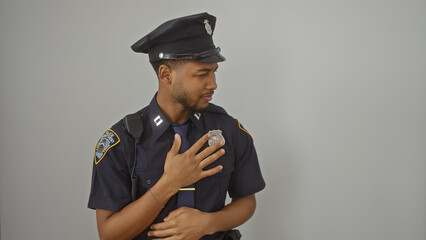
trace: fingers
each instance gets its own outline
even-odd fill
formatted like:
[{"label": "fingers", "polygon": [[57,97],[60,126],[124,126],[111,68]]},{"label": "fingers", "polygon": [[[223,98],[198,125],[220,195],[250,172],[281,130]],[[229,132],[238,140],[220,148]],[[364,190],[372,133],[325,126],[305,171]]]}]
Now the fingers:
[{"label": "fingers", "polygon": [[158,237],[171,237],[176,234],[176,222],[171,220],[177,217],[188,209],[187,207],[182,207],[180,208],[169,213],[169,214],[164,220],[164,222],[159,223],[151,225],[150,227],[150,231],[148,232],[148,236],[153,237],[151,236]]},{"label": "fingers", "polygon": [[171,223],[161,222],[162,223],[157,223],[150,226],[150,229],[153,230],[164,230],[172,227],[172,224]]},{"label": "fingers", "polygon": [[148,236],[151,237],[167,237],[172,236],[176,234],[175,229],[171,228],[165,228],[167,229],[157,230],[152,230],[148,232]]},{"label": "fingers", "polygon": [[175,155],[177,155],[179,152],[179,150],[181,146],[181,138],[179,134],[175,134],[175,136],[173,144],[169,152],[170,153],[171,153]]},{"label": "fingers", "polygon": [[223,167],[224,166],[220,165],[218,166],[217,166],[211,169],[203,171],[201,175],[202,175],[202,178],[208,177],[216,174],[220,172],[223,168]]},{"label": "fingers", "polygon": [[184,212],[186,207],[183,207],[179,208],[169,213],[169,214],[165,219],[164,217],[163,221],[168,221],[174,218],[175,218]]},{"label": "fingers", "polygon": [[199,160],[203,160],[204,159],[213,153],[218,149],[224,145],[224,144],[221,140],[213,145],[208,147],[198,154],[197,157]]},{"label": "fingers", "polygon": [[201,160],[200,165],[201,169],[202,169],[209,165],[215,161],[223,155],[225,154],[225,150],[223,149],[221,149],[219,150],[213,154],[212,154],[206,158],[202,161]]},{"label": "fingers", "polygon": [[192,147],[187,150],[187,152],[192,153],[190,154],[195,155],[204,145],[211,137],[211,135],[209,132],[202,137],[194,144],[193,143]]}]

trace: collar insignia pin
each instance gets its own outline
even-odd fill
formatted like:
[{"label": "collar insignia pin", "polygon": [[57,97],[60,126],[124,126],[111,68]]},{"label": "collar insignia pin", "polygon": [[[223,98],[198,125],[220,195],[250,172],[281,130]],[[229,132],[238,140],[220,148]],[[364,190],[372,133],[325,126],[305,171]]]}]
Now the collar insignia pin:
[{"label": "collar insignia pin", "polygon": [[202,113],[194,113],[194,117],[195,116],[197,120],[200,120],[201,114]]},{"label": "collar insignia pin", "polygon": [[157,127],[163,122],[163,121],[160,116],[159,114],[154,120],[153,120]]}]

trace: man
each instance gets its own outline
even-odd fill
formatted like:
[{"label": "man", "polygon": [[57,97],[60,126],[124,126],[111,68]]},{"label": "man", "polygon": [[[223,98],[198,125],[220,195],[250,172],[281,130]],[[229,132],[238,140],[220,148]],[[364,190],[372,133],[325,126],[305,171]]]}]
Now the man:
[{"label": "man", "polygon": [[[99,141],[95,152],[91,190],[88,207],[96,210],[98,231],[101,239],[211,239],[218,240],[226,239],[232,228],[241,225],[253,215],[256,206],[255,193],[263,189],[265,185],[260,169],[252,138],[237,120],[228,115],[223,108],[209,103],[216,88],[215,72],[218,67],[217,63],[225,60],[213,43],[212,36],[215,26],[216,18],[206,13],[202,13],[171,20],[161,25],[132,46],[135,52],[147,53],[158,77],[159,89],[149,105],[136,114],[142,117],[143,131],[140,141],[136,141],[126,128],[125,120],[122,120],[106,131]],[[132,185],[131,180],[133,161],[136,161],[135,172],[139,184],[137,189],[140,196],[132,200]],[[225,206],[225,200],[227,192],[232,199],[231,203]]]}]

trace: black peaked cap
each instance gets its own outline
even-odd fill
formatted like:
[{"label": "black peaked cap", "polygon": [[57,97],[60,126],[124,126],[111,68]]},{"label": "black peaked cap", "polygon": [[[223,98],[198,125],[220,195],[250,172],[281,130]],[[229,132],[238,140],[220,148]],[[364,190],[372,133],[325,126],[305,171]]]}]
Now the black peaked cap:
[{"label": "black peaked cap", "polygon": [[167,21],[142,38],[131,46],[133,51],[143,53],[148,53],[150,61],[151,62],[167,59],[186,59],[201,62],[220,62],[226,60],[220,53],[220,48],[216,48],[213,42],[212,36],[216,23],[216,17],[213,16],[207,13],[198,14],[182,17]]}]

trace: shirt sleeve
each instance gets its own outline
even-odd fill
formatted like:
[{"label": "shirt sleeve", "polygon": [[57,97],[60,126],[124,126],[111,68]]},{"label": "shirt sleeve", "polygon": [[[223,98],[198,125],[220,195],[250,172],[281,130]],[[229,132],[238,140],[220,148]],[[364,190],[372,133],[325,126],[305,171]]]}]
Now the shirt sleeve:
[{"label": "shirt sleeve", "polygon": [[89,198],[88,207],[92,209],[102,209],[114,211],[118,211],[120,210],[131,202],[131,186],[130,175],[128,165],[126,160],[125,147],[118,134],[114,130],[108,129],[98,142],[95,151],[92,176],[91,190]]},{"label": "shirt sleeve", "polygon": [[235,156],[235,170],[231,178],[230,183],[229,190],[229,194],[231,198],[239,198],[247,196],[253,194],[262,190],[265,186],[265,182],[262,175],[258,160],[257,154],[255,149],[253,140],[251,136],[242,126],[239,121],[235,119],[235,136],[234,140]]}]

